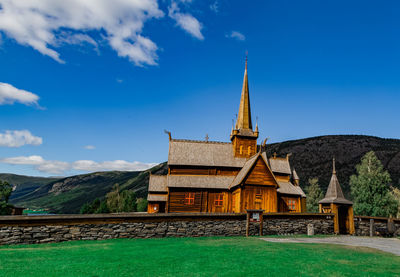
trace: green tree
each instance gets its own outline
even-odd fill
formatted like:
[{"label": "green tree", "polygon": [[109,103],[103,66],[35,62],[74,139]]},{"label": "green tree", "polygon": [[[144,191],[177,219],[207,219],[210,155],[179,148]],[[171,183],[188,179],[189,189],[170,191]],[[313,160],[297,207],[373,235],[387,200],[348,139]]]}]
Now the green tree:
[{"label": "green tree", "polygon": [[110,211],[107,205],[107,203],[105,200],[101,202],[99,207],[98,208],[98,209],[94,212],[98,214],[103,213],[109,213]]},{"label": "green tree", "polygon": [[397,187],[392,187],[391,190],[392,190],[392,194],[396,200],[398,204],[397,218],[400,218],[400,189],[396,188]]},{"label": "green tree", "polygon": [[357,174],[350,177],[350,183],[351,193],[354,203],[354,211],[356,215],[373,216],[381,216],[385,217],[394,216],[397,214],[398,204],[393,196],[390,192],[389,187],[391,180],[389,173],[384,169],[382,164],[373,151],[370,151],[362,158],[361,163],[356,166]]},{"label": "green tree", "polygon": [[126,190],[121,193],[122,205],[122,211],[125,212],[133,212],[137,210],[137,200],[135,192],[131,190]]},{"label": "green tree", "polygon": [[117,213],[122,211],[122,204],[120,192],[119,184],[115,184],[111,192],[107,193],[106,198],[107,205],[110,211],[110,212]]},{"label": "green tree", "polygon": [[81,208],[80,213],[83,214],[106,213],[109,213],[109,208],[108,210],[107,204],[105,200],[101,201],[101,200],[97,198],[91,202],[88,202],[84,204]]},{"label": "green tree", "polygon": [[96,212],[99,208],[101,204],[101,203],[100,199],[97,198],[90,203],[85,203],[81,208],[80,213],[83,214],[92,214]]},{"label": "green tree", "polygon": [[9,198],[12,192],[12,187],[9,183],[0,180],[0,215],[6,215],[11,214],[11,207],[8,203]]},{"label": "green tree", "polygon": [[107,205],[110,211],[115,213],[122,212],[131,212],[136,211],[136,200],[137,202],[136,196],[134,192],[130,190],[125,190],[121,192],[118,184],[115,184],[111,192],[110,192],[106,195],[106,199]]},{"label": "green tree", "polygon": [[86,203],[82,206],[80,210],[80,214],[90,214],[92,213],[91,208],[91,204],[87,202],[88,203]]},{"label": "green tree", "polygon": [[143,198],[139,198],[137,201],[137,211],[140,212],[146,212],[147,210],[148,201],[147,200]]},{"label": "green tree", "polygon": [[319,210],[319,206],[318,202],[324,197],[323,193],[318,183],[318,178],[311,178],[308,180],[309,186],[306,187],[307,199],[307,211],[310,212],[318,212]]}]

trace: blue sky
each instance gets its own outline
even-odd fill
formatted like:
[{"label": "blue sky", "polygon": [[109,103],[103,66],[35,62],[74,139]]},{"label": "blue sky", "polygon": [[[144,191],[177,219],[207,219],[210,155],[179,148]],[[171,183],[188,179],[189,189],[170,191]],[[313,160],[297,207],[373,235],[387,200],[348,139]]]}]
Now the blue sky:
[{"label": "blue sky", "polygon": [[169,140],[162,130],[171,130],[173,138],[203,139],[207,133],[211,140],[228,141],[233,118],[238,109],[243,76],[245,52],[249,53],[249,82],[253,119],[259,118],[260,137],[270,137],[269,143],[321,135],[342,134],[361,134],[400,139],[399,116],[400,90],[400,19],[398,15],[400,4],[396,1],[386,1],[384,5],[376,1],[198,1],[115,0],[89,0],[85,1],[39,0],[29,2],[0,0],[0,172],[45,176],[74,174],[102,170],[129,170],[142,169],[167,160]]}]

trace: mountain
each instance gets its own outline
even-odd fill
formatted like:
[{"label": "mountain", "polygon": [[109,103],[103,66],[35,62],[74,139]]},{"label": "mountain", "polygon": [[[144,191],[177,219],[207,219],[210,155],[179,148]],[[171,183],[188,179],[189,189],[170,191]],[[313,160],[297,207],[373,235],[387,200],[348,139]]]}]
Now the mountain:
[{"label": "mountain", "polygon": [[121,190],[130,189],[136,192],[137,197],[146,197],[147,195],[149,173],[162,174],[166,174],[165,169],[165,163],[156,166],[151,169],[145,171],[127,172],[118,171],[98,172],[68,177],[51,182],[43,185],[31,192],[11,199],[11,203],[20,206],[32,208],[44,208],[54,213],[78,213],[82,205],[87,202],[92,201],[96,198],[102,198],[112,189],[113,185],[118,183]]},{"label": "mountain", "polygon": [[350,197],[349,179],[351,175],[356,173],[356,165],[360,163],[362,157],[369,151],[373,150],[381,161],[385,169],[389,170],[392,180],[392,185],[400,188],[400,139],[386,139],[372,136],[350,135],[331,135],[288,141],[267,145],[267,154],[270,156],[276,152],[278,156],[284,156],[289,153],[293,153],[290,157],[291,166],[295,168],[300,178],[302,188],[308,185],[308,179],[314,177],[319,178],[319,183],[324,192],[325,192],[330,180],[332,172],[332,158],[335,156],[337,176],[345,194]]},{"label": "mountain", "polygon": [[14,187],[14,190],[11,196],[11,199],[16,198],[29,193],[37,189],[42,186],[58,180],[61,178],[51,177],[39,177],[27,176],[12,174],[4,173],[0,173],[0,180],[6,181]]},{"label": "mountain", "polygon": [[[318,177],[320,185],[325,193],[330,180],[332,169],[332,158],[336,157],[336,166],[338,178],[346,195],[350,198],[349,193],[349,177],[355,173],[355,167],[366,152],[373,150],[391,175],[394,186],[400,188],[400,139],[387,139],[369,136],[351,135],[335,135],[333,136],[323,136],[282,142],[267,145],[267,153],[270,157],[275,153],[279,156],[284,156],[289,153],[293,153],[290,157],[291,164],[299,175],[303,189],[308,183],[308,178]],[[104,197],[106,193],[110,191],[115,183],[119,184],[122,189],[131,189],[135,191],[138,197],[146,197],[148,188],[148,180],[149,172],[156,174],[167,174],[166,162],[148,170],[139,172],[100,172],[74,176],[58,179],[31,177],[11,175],[21,185],[13,192],[11,202],[17,205],[32,208],[46,208],[55,213],[77,213],[83,204],[96,198]],[[5,174],[1,174],[0,179],[4,179]]]}]

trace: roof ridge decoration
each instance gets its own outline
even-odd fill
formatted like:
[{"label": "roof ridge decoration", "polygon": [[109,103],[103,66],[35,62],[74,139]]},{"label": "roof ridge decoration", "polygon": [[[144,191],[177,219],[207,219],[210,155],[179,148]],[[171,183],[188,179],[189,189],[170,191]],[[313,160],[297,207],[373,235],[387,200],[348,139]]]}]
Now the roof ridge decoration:
[{"label": "roof ridge decoration", "polygon": [[335,158],[333,158],[332,172],[332,176],[325,196],[325,198],[318,202],[322,204],[325,203],[329,203],[348,204],[353,204],[353,203],[345,198],[339,182],[336,173]]},{"label": "roof ridge decoration", "polygon": [[293,168],[292,172],[293,180],[299,180],[299,178],[297,173],[294,167]]},{"label": "roof ridge decoration", "polygon": [[190,142],[197,143],[214,144],[231,144],[231,142],[225,142],[205,140],[199,140],[183,139],[171,139],[171,141],[176,142]]}]

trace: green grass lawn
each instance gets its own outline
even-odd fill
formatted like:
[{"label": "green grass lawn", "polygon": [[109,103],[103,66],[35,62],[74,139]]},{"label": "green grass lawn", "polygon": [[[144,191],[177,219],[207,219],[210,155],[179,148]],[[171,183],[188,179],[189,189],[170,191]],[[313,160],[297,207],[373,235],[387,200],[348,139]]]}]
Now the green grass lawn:
[{"label": "green grass lawn", "polygon": [[175,238],[153,239],[121,239],[101,241],[78,241],[37,245],[0,246],[0,276],[144,276],[400,276],[400,257],[367,248],[357,248],[334,245],[270,243],[254,238],[222,238],[215,237],[211,238]]}]

